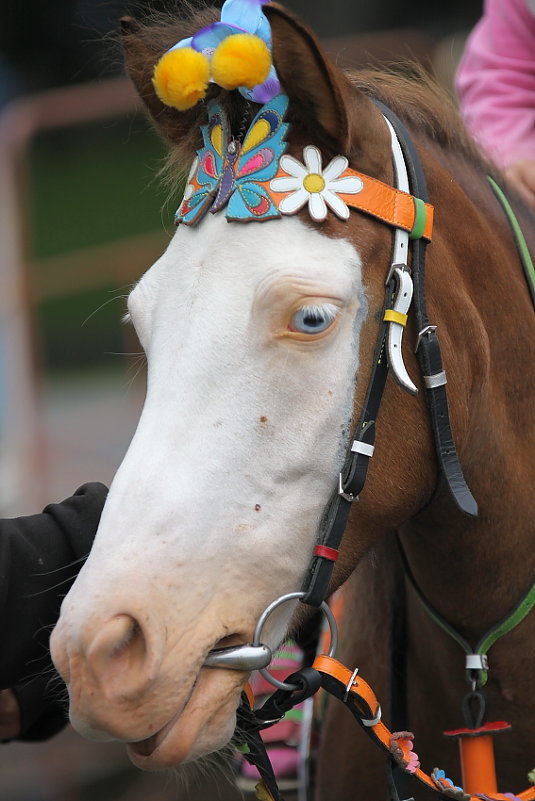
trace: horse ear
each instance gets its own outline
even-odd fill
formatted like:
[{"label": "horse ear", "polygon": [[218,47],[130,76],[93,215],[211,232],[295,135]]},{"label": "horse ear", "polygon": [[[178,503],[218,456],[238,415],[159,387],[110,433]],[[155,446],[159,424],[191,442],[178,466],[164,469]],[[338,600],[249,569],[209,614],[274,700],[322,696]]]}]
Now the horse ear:
[{"label": "horse ear", "polygon": [[[181,149],[194,151],[198,143],[190,143],[193,131],[197,136],[202,110],[201,106],[185,111],[179,111],[162,103],[156,94],[152,80],[154,68],[163,52],[161,41],[156,46],[147,30],[131,17],[122,17],[121,24],[122,44],[127,71],[137,91],[158,131],[170,143],[176,145],[180,144]],[[180,38],[177,33],[175,40],[168,32],[169,47]]]},{"label": "horse ear", "polygon": [[298,122],[317,136],[317,123],[328,137],[326,143],[330,148],[349,156],[353,150],[361,151],[364,140],[371,141],[377,136],[380,143],[387,143],[385,126],[374,104],[362,93],[353,86],[345,74],[332,63],[315,36],[300,19],[274,1],[263,6],[263,10],[271,25],[273,58],[284,92],[290,97],[292,109],[300,111]]}]

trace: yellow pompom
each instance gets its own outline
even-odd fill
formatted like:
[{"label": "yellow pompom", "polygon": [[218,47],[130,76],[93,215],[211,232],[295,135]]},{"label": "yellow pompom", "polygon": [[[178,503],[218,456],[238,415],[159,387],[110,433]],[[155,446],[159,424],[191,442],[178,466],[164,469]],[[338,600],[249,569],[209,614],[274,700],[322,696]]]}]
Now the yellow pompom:
[{"label": "yellow pompom", "polygon": [[224,89],[231,90],[241,86],[251,89],[256,86],[263,83],[267,78],[271,67],[271,54],[265,42],[254,34],[238,33],[229,36],[218,45],[212,57],[212,76],[216,83]]},{"label": "yellow pompom", "polygon": [[165,104],[183,111],[192,107],[205,96],[209,80],[210,65],[206,56],[190,47],[173,49],[164,54],[155,66],[153,77],[153,82],[157,96]]}]

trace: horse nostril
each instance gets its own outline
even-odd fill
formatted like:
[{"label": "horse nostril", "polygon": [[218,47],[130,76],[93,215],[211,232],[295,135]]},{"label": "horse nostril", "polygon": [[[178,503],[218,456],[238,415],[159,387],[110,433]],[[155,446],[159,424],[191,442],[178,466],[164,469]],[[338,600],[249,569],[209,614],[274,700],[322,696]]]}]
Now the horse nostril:
[{"label": "horse nostril", "polygon": [[93,650],[101,650],[112,658],[118,655],[126,650],[130,643],[142,636],[140,627],[137,621],[127,614],[121,614],[111,620],[106,622],[93,641],[89,649],[88,655],[91,655]]},{"label": "horse nostril", "polygon": [[103,683],[120,675],[125,679],[129,678],[133,680],[146,677],[148,652],[147,643],[141,627],[136,619],[127,614],[121,614],[105,622],[87,645],[86,649],[86,657],[87,663],[94,677]]}]

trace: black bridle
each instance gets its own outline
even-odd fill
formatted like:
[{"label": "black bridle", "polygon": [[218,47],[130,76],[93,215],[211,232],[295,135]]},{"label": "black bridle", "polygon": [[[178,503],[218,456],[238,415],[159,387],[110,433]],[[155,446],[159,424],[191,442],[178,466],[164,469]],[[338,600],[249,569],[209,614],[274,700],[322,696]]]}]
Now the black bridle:
[{"label": "black bridle", "polygon": [[[319,542],[302,592],[292,594],[308,605],[325,608],[323,600],[329,590],[329,583],[351,507],[364,486],[369,460],[373,452],[376,421],[389,369],[386,343],[388,326],[384,320],[379,331],[371,375],[362,412],[338,482],[338,488],[331,498],[322,522]],[[430,324],[426,313],[424,275],[426,241],[420,238],[413,240],[412,276],[414,284],[414,304],[418,328],[417,351],[431,417],[439,469],[459,509],[469,516],[477,517],[477,505],[465,482],[452,436],[446,393],[446,376],[443,368],[436,326]],[[271,725],[295,705],[314,694],[321,686],[346,704],[357,670],[351,676],[348,684],[341,683],[326,667],[322,671],[321,662],[331,657],[318,657],[313,668],[303,668],[279,685],[290,689],[279,689],[260,710],[252,711],[244,700],[237,713],[242,738],[249,746],[248,761],[258,767],[265,787],[273,801],[283,801],[260,734],[261,730]],[[476,729],[482,722],[471,720],[472,709],[464,709],[467,700],[474,696],[480,697],[479,718],[484,716],[485,701],[480,692],[475,692],[485,681],[486,653],[495,641],[520,623],[535,606],[535,583],[506,617],[487,631],[475,648],[471,647],[431,605],[422,594],[411,575],[402,553],[402,562],[410,583],[427,612],[467,653],[466,667],[472,682],[472,690],[462,703],[469,730]],[[411,194],[427,201],[427,192],[422,167],[414,146],[403,125],[388,108],[376,103],[394,128],[403,153],[411,184]],[[511,223],[530,290],[535,298],[535,269],[521,229],[500,188],[489,180]],[[390,754],[386,761],[390,801],[399,801],[401,788],[405,791],[406,768],[400,769]],[[348,707],[369,735],[380,718],[380,706],[373,711],[364,709],[361,704]],[[398,289],[395,278],[396,267],[393,263],[386,285],[383,313],[389,309]],[[392,709],[393,718],[405,718],[405,690],[399,683],[393,686],[396,704]],[[450,798],[448,780],[440,781],[432,773],[433,791],[442,799]],[[272,604],[269,610],[284,601],[283,597]],[[400,641],[393,636],[391,650]],[[404,640],[403,624],[399,633]]]},{"label": "black bridle", "polygon": [[[320,608],[327,596],[334,566],[353,503],[357,501],[365,483],[369,462],[374,450],[376,423],[390,366],[387,347],[388,323],[384,313],[391,308],[398,289],[399,276],[393,263],[387,277],[383,306],[383,320],[378,335],[363,410],[357,423],[337,484],[324,513],[311,564],[302,589],[301,603]],[[431,324],[427,316],[425,297],[425,268],[426,242],[420,237],[413,239],[411,268],[414,291],[414,304],[418,334],[416,349],[431,418],[439,470],[460,510],[471,517],[477,516],[477,505],[465,481],[452,435],[446,391],[446,375],[443,367],[436,326]],[[245,741],[249,749],[246,759],[258,768],[267,789],[275,801],[282,801],[275,776],[260,735],[262,729],[270,726],[288,710],[317,691],[320,685],[319,673],[311,668],[303,668],[285,680],[294,690],[279,689],[259,711],[252,711],[245,698],[238,711],[238,724],[241,739]],[[408,132],[396,115],[379,101],[374,101],[395,131],[406,166],[411,194],[423,201],[428,201],[425,178],[419,157]],[[400,799],[390,765],[388,773],[391,799]]]},{"label": "black bridle", "polygon": [[[301,602],[317,607],[328,595],[331,576],[353,503],[357,501],[364,486],[375,439],[376,423],[389,369],[386,347],[388,323],[384,320],[379,332],[364,406],[334,492],[329,501],[320,528],[320,532],[310,568],[303,586],[305,594]],[[416,348],[420,368],[426,390],[426,397],[431,419],[439,470],[460,510],[471,517],[477,516],[477,504],[465,481],[452,434],[446,390],[447,379],[443,366],[436,325],[431,325],[427,315],[425,291],[425,259],[427,243],[422,237],[412,240],[412,275],[414,290],[413,300],[418,333]],[[420,159],[409,133],[396,115],[379,101],[374,101],[395,130],[404,158],[408,174],[411,194],[427,203],[428,197],[426,183]],[[384,296],[383,313],[390,308],[396,289],[396,276],[391,268]]]},{"label": "black bridle", "polygon": [[[362,413],[355,428],[337,484],[325,509],[311,563],[301,590],[301,602],[312,607],[320,607],[329,593],[332,574],[352,506],[358,500],[365,483],[370,459],[373,454],[377,419],[390,366],[387,343],[389,323],[392,319],[394,299],[399,293],[403,271],[410,272],[405,247],[402,258],[396,229],[392,263],[387,277],[383,308],[383,320],[380,327]],[[443,367],[436,326],[431,324],[427,316],[425,297],[425,264],[426,242],[422,235],[423,228],[408,237],[412,240],[411,289],[413,295],[418,334],[416,348],[432,422],[439,472],[446,482],[454,500],[461,511],[472,517],[477,516],[477,505],[466,483],[459,461],[451,429],[446,391],[446,375]],[[427,200],[427,188],[420,159],[408,132],[396,115],[379,101],[375,101],[390,126],[393,142],[399,152],[399,159],[394,156],[395,170],[404,172],[403,180],[415,203],[424,205]],[[205,662],[206,667],[251,670],[264,668],[270,662],[270,650],[251,645],[216,649],[210,652]],[[396,175],[396,183],[401,184],[400,176]],[[399,370],[393,370],[399,381]],[[241,651],[248,650],[246,659]]]}]

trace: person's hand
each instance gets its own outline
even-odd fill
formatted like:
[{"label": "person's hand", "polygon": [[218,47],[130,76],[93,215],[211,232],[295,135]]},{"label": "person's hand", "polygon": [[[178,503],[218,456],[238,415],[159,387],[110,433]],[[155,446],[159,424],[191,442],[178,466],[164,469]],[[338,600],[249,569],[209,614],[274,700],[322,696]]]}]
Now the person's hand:
[{"label": "person's hand", "polygon": [[507,167],[504,172],[507,179],[516,189],[531,208],[535,210],[535,160],[521,160]]},{"label": "person's hand", "polygon": [[19,703],[13,691],[9,689],[0,690],[0,741],[5,740],[10,740],[16,737],[20,732],[21,721]]}]

